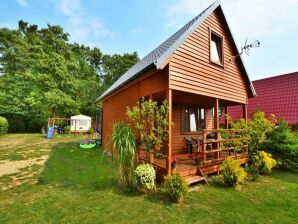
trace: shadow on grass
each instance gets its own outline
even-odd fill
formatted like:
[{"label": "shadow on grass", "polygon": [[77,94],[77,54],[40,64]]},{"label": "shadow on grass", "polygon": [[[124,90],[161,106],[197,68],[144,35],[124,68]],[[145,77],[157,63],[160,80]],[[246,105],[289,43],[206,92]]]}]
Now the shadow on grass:
[{"label": "shadow on grass", "polygon": [[229,189],[230,187],[224,184],[222,180],[222,176],[218,175],[214,175],[210,177],[208,181],[209,182],[209,186],[212,187],[222,189]]},{"label": "shadow on grass", "polygon": [[113,164],[112,159],[106,156],[102,157],[102,150],[98,148],[94,149],[80,149],[77,143],[60,143],[54,146],[48,159],[45,165],[44,171],[43,171],[38,180],[38,184],[50,184],[61,187],[70,189],[87,188],[95,190],[110,188],[114,188],[116,183],[114,175]]},{"label": "shadow on grass", "polygon": [[269,176],[275,179],[282,180],[284,182],[286,182],[296,184],[298,183],[298,172],[291,171],[280,168],[274,168]]},{"label": "shadow on grass", "polygon": [[165,194],[161,192],[162,191],[158,190],[158,188],[156,192],[152,192],[148,194],[145,195],[146,200],[147,200],[153,203],[167,205],[176,204],[176,203],[169,199],[169,197]]},{"label": "shadow on grass", "polygon": [[116,182],[116,186],[113,190],[113,193],[119,195],[119,196],[123,196],[131,198],[143,198],[153,203],[160,204],[165,204],[167,205],[175,203],[169,199],[167,195],[161,191],[162,190],[158,187],[154,190],[146,192],[147,193],[141,192],[139,192],[136,188],[128,189],[124,189],[117,185],[117,183]]}]

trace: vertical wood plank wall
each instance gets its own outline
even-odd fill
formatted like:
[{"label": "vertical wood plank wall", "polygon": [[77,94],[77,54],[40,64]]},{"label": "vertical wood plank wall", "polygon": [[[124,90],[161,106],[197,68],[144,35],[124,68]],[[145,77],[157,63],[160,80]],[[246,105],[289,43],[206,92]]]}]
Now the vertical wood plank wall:
[{"label": "vertical wood plank wall", "polygon": [[[170,62],[170,89],[184,91],[212,97],[245,104],[247,103],[247,88],[239,65],[237,61],[229,61],[230,57],[236,54],[232,47],[231,40],[217,11],[214,11],[187,39],[174,53]],[[223,42],[224,60],[224,67],[223,67],[210,63],[209,59],[209,28],[224,38]]]},{"label": "vertical wood plank wall", "polygon": [[103,131],[102,135],[103,146],[105,147],[108,143],[111,137],[113,125],[117,121],[125,119],[126,110],[128,106],[131,107],[135,105],[141,97],[145,96],[168,89],[168,70],[164,69],[149,77],[134,84],[127,88],[122,89],[115,94],[108,98],[103,101]]}]

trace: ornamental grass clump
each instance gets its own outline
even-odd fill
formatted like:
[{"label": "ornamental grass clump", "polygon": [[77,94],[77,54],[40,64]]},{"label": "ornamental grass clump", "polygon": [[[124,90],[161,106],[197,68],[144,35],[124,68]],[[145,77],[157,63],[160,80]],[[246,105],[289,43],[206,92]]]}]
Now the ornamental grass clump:
[{"label": "ornamental grass clump", "polygon": [[188,185],[181,175],[178,173],[174,173],[174,174],[170,176],[166,176],[164,181],[161,187],[161,191],[166,194],[169,198],[175,202],[181,202],[185,198],[187,194],[189,189]]},{"label": "ornamental grass clump", "polygon": [[156,173],[152,165],[148,164],[142,164],[138,166],[137,167],[134,172],[135,182],[137,189],[142,192],[150,191],[154,189],[155,189],[155,183]]},{"label": "ornamental grass clump", "polygon": [[222,164],[221,167],[221,171],[224,184],[228,185],[229,186],[237,187],[239,184],[243,184],[244,181],[247,175],[247,174],[244,169],[240,166],[240,162],[231,158],[227,158]]},{"label": "ornamental grass clump", "polygon": [[112,139],[113,143],[113,154],[116,159],[117,165],[118,183],[120,187],[122,187],[126,191],[131,191],[134,186],[134,173],[136,161],[136,153],[135,138],[130,127],[123,122],[118,122],[114,124],[113,129]]}]

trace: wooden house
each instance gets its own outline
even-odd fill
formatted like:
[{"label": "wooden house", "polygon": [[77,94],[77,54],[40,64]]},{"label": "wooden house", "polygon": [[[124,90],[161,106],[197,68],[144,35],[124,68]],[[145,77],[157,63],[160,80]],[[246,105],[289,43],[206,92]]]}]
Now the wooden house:
[{"label": "wooden house", "polygon": [[[160,177],[165,174],[171,174],[171,161],[173,157],[178,159],[177,171],[191,182],[199,180],[203,174],[218,172],[222,161],[229,156],[239,159],[243,163],[248,162],[247,148],[241,153],[237,153],[231,148],[220,149],[219,126],[219,116],[223,110],[227,111],[228,107],[234,105],[241,105],[243,109],[243,117],[247,118],[247,99],[256,95],[247,73],[241,57],[233,57],[239,53],[232,34],[219,1],[216,1],[161,44],[120,77],[116,82],[99,97],[98,101],[103,104],[102,140],[104,147],[108,142],[112,133],[113,124],[117,121],[124,118],[127,106],[133,107],[143,96],[158,101],[166,99],[169,105],[169,119],[175,124],[169,128],[169,135],[168,144],[165,148],[166,159],[154,158],[154,164]],[[185,136],[199,139],[203,156],[203,162],[199,165],[195,163],[185,148]],[[214,138],[207,139],[208,133],[214,133]]]}]

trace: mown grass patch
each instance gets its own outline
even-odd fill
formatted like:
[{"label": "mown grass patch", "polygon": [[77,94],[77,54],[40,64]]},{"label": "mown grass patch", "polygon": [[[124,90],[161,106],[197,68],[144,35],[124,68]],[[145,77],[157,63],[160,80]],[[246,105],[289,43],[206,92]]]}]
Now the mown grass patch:
[{"label": "mown grass patch", "polygon": [[[114,173],[114,164],[111,157],[103,156],[100,148],[85,150],[79,148],[76,139],[69,139],[68,142],[64,141],[52,146],[48,159],[43,168],[37,167],[32,167],[32,172],[42,169],[35,177],[35,183],[27,182],[4,191],[0,192],[0,223],[205,223],[298,223],[298,174],[277,169],[269,176],[263,176],[256,182],[246,181],[242,189],[236,190],[223,186],[218,180],[212,181],[210,188],[204,184],[199,184],[197,190],[191,191],[183,205],[173,204],[158,193],[146,195],[134,194],[125,194],[118,190]],[[0,181],[9,181],[12,176],[0,177]],[[27,141],[35,140],[29,135]]]}]

